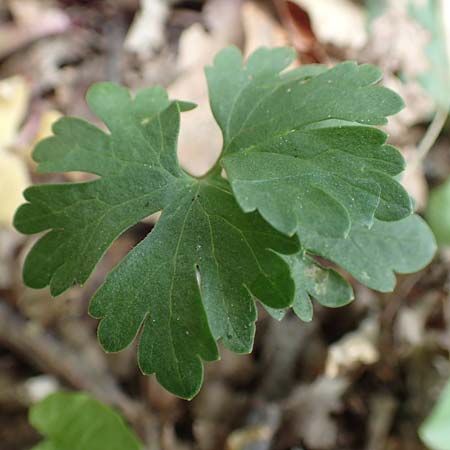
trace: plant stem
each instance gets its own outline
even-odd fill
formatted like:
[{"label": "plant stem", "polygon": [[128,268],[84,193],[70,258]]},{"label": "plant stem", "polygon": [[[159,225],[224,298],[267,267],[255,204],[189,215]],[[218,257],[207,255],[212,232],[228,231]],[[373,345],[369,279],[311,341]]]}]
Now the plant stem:
[{"label": "plant stem", "polygon": [[416,154],[412,164],[417,165],[421,163],[425,158],[436,141],[440,134],[446,122],[448,115],[448,108],[438,107],[436,113],[432,121],[426,131],[422,139],[418,145]]}]

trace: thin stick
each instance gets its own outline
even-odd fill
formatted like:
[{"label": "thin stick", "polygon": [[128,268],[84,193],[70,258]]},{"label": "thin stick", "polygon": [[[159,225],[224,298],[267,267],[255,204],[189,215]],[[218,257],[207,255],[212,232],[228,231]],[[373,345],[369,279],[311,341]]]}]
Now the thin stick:
[{"label": "thin stick", "polygon": [[35,323],[26,320],[4,301],[0,298],[0,343],[11,350],[25,356],[32,365],[45,372],[54,374],[76,389],[83,390],[90,392],[101,401],[118,407],[135,428],[140,428],[145,416],[147,424],[153,420],[151,413],[140,403],[130,398],[118,385],[115,379],[106,371],[90,368],[89,364],[84,361],[82,356],[64,343],[58,340],[44,329]]},{"label": "thin stick", "polygon": [[426,131],[425,134],[420,142],[417,147],[417,151],[411,165],[419,165],[425,158],[436,141],[440,134],[446,122],[448,115],[448,110],[441,107],[438,107],[435,115],[432,121]]}]

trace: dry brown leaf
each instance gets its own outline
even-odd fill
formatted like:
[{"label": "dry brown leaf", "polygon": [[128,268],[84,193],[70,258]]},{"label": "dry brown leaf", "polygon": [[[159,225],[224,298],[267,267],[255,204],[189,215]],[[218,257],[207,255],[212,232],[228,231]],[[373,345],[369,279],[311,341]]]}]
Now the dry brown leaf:
[{"label": "dry brown leaf", "polygon": [[383,85],[393,90],[399,94],[404,101],[406,106],[397,114],[389,118],[389,122],[384,128],[391,138],[398,145],[416,144],[417,136],[411,132],[411,127],[416,124],[428,121],[431,114],[434,108],[434,102],[418,82],[414,81],[410,81],[404,84],[399,78],[392,74],[388,70],[384,72]]},{"label": "dry brown leaf", "polygon": [[220,379],[214,380],[207,376],[205,385],[193,403],[192,408],[195,419],[193,425],[193,432],[200,450],[213,450],[224,447],[225,438],[233,427],[236,415],[244,415],[248,408],[247,397],[244,391],[240,393],[231,388]]},{"label": "dry brown leaf", "polygon": [[29,144],[25,148],[21,149],[21,152],[28,162],[34,166],[36,164],[32,159],[32,152],[38,142],[52,135],[53,134],[52,129],[53,124],[63,115],[58,111],[54,110],[47,110],[42,113],[39,118],[39,123],[37,124],[36,131]]},{"label": "dry brown leaf", "polygon": [[45,4],[42,0],[8,0],[9,7],[16,23],[22,27],[28,28],[28,32],[32,34],[37,33],[37,37],[42,29],[48,29],[54,31],[65,31],[66,27],[71,23],[68,17],[61,9],[49,6],[49,3]]},{"label": "dry brown leaf", "polygon": [[124,46],[127,51],[133,52],[143,57],[151,57],[155,51],[161,47],[164,42],[165,36],[165,26],[169,13],[169,1],[165,0],[140,0],[140,10],[136,15],[129,30],[125,40]]},{"label": "dry brown leaf", "polygon": [[292,393],[287,401],[285,415],[287,420],[291,425],[291,431],[296,440],[301,440],[310,450],[336,448],[338,428],[337,424],[330,414],[337,413],[342,409],[342,397],[349,385],[349,381],[343,378],[336,378],[320,377],[311,384],[305,384],[300,386]]},{"label": "dry brown leaf", "polygon": [[[176,419],[180,412],[180,404],[181,400],[166,390],[157,382],[155,377],[143,377],[142,382],[144,388],[144,392],[153,410],[165,420],[169,419],[172,420]],[[133,355],[133,360],[130,361],[131,365],[134,361],[135,355]]]},{"label": "dry brown leaf", "polygon": [[431,39],[429,32],[408,13],[409,0],[387,0],[386,7],[384,13],[374,19],[371,25],[371,36],[373,36],[364,52],[367,58],[381,66],[383,70],[393,73],[400,71],[408,77],[414,77],[426,71],[429,67],[428,57],[426,54],[426,47],[429,43]]},{"label": "dry brown leaf", "polygon": [[417,151],[416,146],[406,146],[402,149],[402,153],[407,163],[406,168],[401,181],[402,185],[414,200],[415,202],[414,206],[416,211],[423,211],[427,205],[428,193],[428,186],[422,166],[416,163]]},{"label": "dry brown leaf", "polygon": [[28,378],[24,384],[25,389],[27,396],[31,403],[35,403],[43,399],[49,395],[61,389],[61,385],[59,381],[55,376],[47,374],[43,374]]},{"label": "dry brown leaf", "polygon": [[[199,24],[194,24],[183,33],[180,39],[180,61],[183,66],[191,67],[191,70],[185,70],[185,74],[176,80],[168,89],[170,97],[196,102],[197,108],[182,115],[180,132],[178,144],[178,154],[181,165],[190,173],[195,176],[203,175],[214,163],[219,155],[222,141],[221,133],[213,118],[210,110],[206,83],[203,68],[206,62],[211,63],[215,54],[222,46],[222,42],[213,40]],[[197,53],[197,65],[190,58],[191,48],[200,48],[202,53]]]},{"label": "dry brown leaf", "polygon": [[245,54],[249,53],[259,46],[275,46],[287,44],[286,34],[266,10],[256,3],[251,1],[243,2],[239,0],[211,0],[205,9],[205,21],[208,26],[208,32],[199,24],[195,24],[186,29],[182,34],[179,41],[179,52],[178,65],[179,72],[183,74],[169,87],[169,93],[172,98],[179,98],[197,103],[198,107],[189,113],[183,114],[179,142],[179,158],[182,166],[190,173],[197,176],[203,175],[214,163],[219,155],[222,143],[222,138],[220,130],[214,120],[210,109],[206,82],[204,74],[204,66],[210,64],[218,51],[231,44],[240,45],[245,35]]},{"label": "dry brown leaf", "polygon": [[307,12],[311,20],[313,30],[319,41],[324,44],[331,44],[338,47],[347,48],[360,48],[364,46],[367,40],[366,21],[365,9],[361,6],[350,0],[291,0]]},{"label": "dry brown leaf", "polygon": [[378,317],[365,319],[356,330],[346,334],[338,341],[330,346],[325,371],[326,375],[330,377],[336,377],[347,373],[362,365],[367,365],[375,363],[379,358],[379,352],[376,343],[379,332],[379,328]]},{"label": "dry brown leaf", "polygon": [[411,305],[402,305],[397,314],[394,325],[394,332],[396,340],[403,347],[404,353],[422,347],[427,343],[433,342],[435,337],[430,329],[426,328],[431,315],[435,313],[440,303],[439,295],[432,291],[424,295],[419,301]]},{"label": "dry brown leaf", "polygon": [[73,314],[78,306],[75,303],[70,301],[70,294],[65,294],[56,301],[51,301],[53,300],[48,289],[39,289],[39,290],[23,287],[23,281],[21,278],[18,285],[22,288],[19,293],[17,301],[17,306],[23,316],[45,327]]},{"label": "dry brown leaf", "polygon": [[367,429],[367,433],[369,436],[366,450],[386,450],[386,441],[390,432],[397,408],[398,408],[398,401],[391,393],[375,393],[370,399],[370,403],[369,408],[370,412],[369,421]]},{"label": "dry brown leaf", "polygon": [[24,78],[20,76],[15,76],[0,81],[0,148],[11,145],[14,141],[17,135],[19,127],[25,116],[27,110],[30,92],[28,84]]},{"label": "dry brown leaf", "polygon": [[259,3],[252,1],[246,1],[243,6],[242,11],[242,19],[245,36],[245,54],[248,55],[261,46],[269,47],[289,45],[289,43],[286,31],[280,25],[266,9]]},{"label": "dry brown leaf", "polygon": [[[430,70],[429,46],[432,40],[430,32],[412,16],[410,10],[411,0],[387,0],[383,13],[373,19],[370,25],[370,38],[365,48],[360,51],[358,59],[375,64],[384,72],[384,84],[395,91],[404,99],[406,107],[398,114],[391,118],[387,127],[388,133],[392,134],[395,140],[403,141],[412,135],[406,130],[413,125],[428,121],[435,108],[435,102],[433,98],[421,84],[419,80],[422,75]],[[402,73],[403,82],[395,74]],[[410,140],[409,145],[415,142]]]},{"label": "dry brown leaf", "polygon": [[211,31],[215,39],[213,40],[233,43],[234,45],[241,46],[242,42],[244,38],[242,24],[243,4],[245,0],[209,0],[206,4],[203,10],[203,19],[207,29]]},{"label": "dry brown leaf", "polygon": [[[24,236],[20,234],[10,227],[7,228],[0,226],[0,289],[6,289],[14,285],[14,280],[17,273],[17,267],[15,263],[15,253],[18,246],[25,240]],[[2,211],[2,207],[0,207],[0,212]],[[0,198],[1,196],[1,191],[0,192]]]},{"label": "dry brown leaf", "polygon": [[[220,152],[222,141],[221,132],[214,120],[210,109],[206,82],[204,74],[204,66],[211,63],[216,53],[225,46],[232,44],[238,44],[242,34],[236,22],[241,6],[241,0],[212,0],[207,11],[211,17],[221,16],[222,20],[214,27],[211,22],[211,32],[206,32],[201,25],[195,24],[185,30],[180,37],[179,46],[179,72],[183,74],[168,89],[170,97],[196,102],[198,107],[189,113],[183,114],[179,139],[179,159],[182,166],[190,173],[196,176],[203,175],[215,162]],[[194,53],[191,49],[196,49]]]},{"label": "dry brown leaf", "polygon": [[4,150],[0,149],[0,226],[12,227],[12,220],[17,207],[24,202],[22,194],[23,191],[30,183],[28,171],[23,161],[18,157]]},{"label": "dry brown leaf", "polygon": [[314,45],[316,41],[316,37],[312,29],[311,21],[307,12],[294,1],[284,0],[275,0],[275,4],[283,22],[288,29],[295,46],[304,52],[310,50]]},{"label": "dry brown leaf", "polygon": [[40,38],[51,35],[62,33],[68,30],[71,26],[71,22],[69,18],[62,10],[44,5],[42,1],[38,0],[9,0],[8,4],[14,20],[14,23],[10,25],[5,25],[0,28],[0,57],[4,57],[29,44]]},{"label": "dry brown leaf", "polygon": [[[269,426],[265,425],[260,425],[258,426],[252,426],[232,432],[229,436],[226,443],[226,450],[245,450],[249,448],[253,448],[255,446],[262,446],[266,442],[271,440],[273,436],[273,430]],[[262,448],[268,448],[265,444]]]},{"label": "dry brown leaf", "polygon": [[44,111],[40,118],[39,128],[36,134],[32,143],[33,147],[41,140],[50,136],[53,134],[52,129],[53,124],[60,118],[63,116],[59,111],[55,110],[48,110]]}]

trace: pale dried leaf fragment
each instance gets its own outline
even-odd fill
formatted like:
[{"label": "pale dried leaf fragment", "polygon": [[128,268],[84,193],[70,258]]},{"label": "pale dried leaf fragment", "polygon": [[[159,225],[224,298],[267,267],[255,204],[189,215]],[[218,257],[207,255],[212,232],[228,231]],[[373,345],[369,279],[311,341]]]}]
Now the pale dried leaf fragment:
[{"label": "pale dried leaf fragment", "polygon": [[[205,21],[209,22],[209,33],[199,24],[193,24],[182,33],[179,40],[178,72],[182,75],[168,88],[170,98],[181,98],[185,100],[192,101],[199,106],[183,116],[178,143],[179,147],[178,156],[181,164],[185,170],[196,176],[202,175],[212,167],[220,153],[222,138],[220,130],[213,118],[209,105],[208,92],[204,74],[204,66],[212,63],[214,57],[219,50],[231,44],[240,45],[242,38],[242,32],[241,25],[238,19],[241,11],[241,0],[215,0],[210,2],[205,12]],[[212,19],[218,17],[222,19],[218,21]]]},{"label": "pale dried leaf fragment", "polygon": [[419,123],[427,122],[434,109],[434,102],[418,81],[410,80],[406,83],[402,82],[399,78],[391,74],[387,68],[383,78],[383,85],[397,92],[403,99],[406,106],[397,114],[391,117],[384,129],[388,134],[393,142],[394,140],[397,145],[416,144],[417,138],[410,128]]},{"label": "pale dried leaf fragment", "polygon": [[62,9],[48,5],[52,2],[43,2],[40,0],[9,0],[9,7],[16,23],[22,28],[27,29],[28,33],[36,38],[48,35],[66,31],[71,22],[69,17],[64,13]]},{"label": "pale dried leaf fragment", "polygon": [[208,94],[204,74],[204,66],[211,64],[216,53],[221,49],[231,44],[240,46],[245,36],[245,55],[262,46],[281,46],[287,44],[287,35],[281,27],[261,5],[253,1],[231,0],[214,0],[209,2],[205,8],[205,21],[208,25],[208,32],[199,24],[193,24],[182,33],[179,40],[178,72],[182,74],[168,89],[170,97],[183,99],[195,102],[199,106],[183,116],[179,139],[179,148],[178,155],[181,165],[190,173],[196,176],[202,175],[212,167],[220,153],[222,138],[220,130],[213,119],[209,104]]},{"label": "pale dried leaf fragment", "polygon": [[[215,41],[199,24],[195,24],[184,31],[179,41],[180,49],[179,60],[181,65],[179,70],[183,74],[167,89],[171,98],[183,98],[194,102],[199,106],[183,116],[179,139],[178,157],[183,168],[195,176],[203,175],[214,163],[219,155],[222,141],[220,131],[214,120],[208,104],[208,95],[203,70],[204,65],[211,62],[214,54],[226,43],[221,40]],[[192,52],[192,48],[196,48],[199,52]]]},{"label": "pale dried leaf fragment", "polygon": [[169,0],[141,0],[140,10],[136,15],[129,30],[125,40],[124,46],[127,51],[133,52],[139,55],[148,57],[153,55],[155,51],[161,47],[164,42],[165,36],[165,26],[169,13]]},{"label": "pale dried leaf fragment", "polygon": [[69,16],[60,9],[47,5],[40,0],[9,0],[8,5],[10,11],[14,19],[12,24],[7,23],[0,26],[0,58],[10,55],[20,49],[29,45],[42,38],[49,36],[63,33],[71,28],[71,21]]},{"label": "pale dried leaf fragment", "polygon": [[[16,249],[26,238],[10,227],[7,228],[0,226],[0,289],[9,289],[14,283],[14,278],[16,274],[15,257]],[[2,191],[0,191],[0,200],[1,202]],[[2,211],[2,207],[0,205],[0,212]]]},{"label": "pale dried leaf fragment", "polygon": [[395,72],[401,70],[407,77],[414,77],[429,69],[429,62],[426,53],[426,47],[432,38],[424,27],[408,14],[409,0],[387,0],[385,11],[380,15],[374,19],[370,25],[371,33],[374,38],[370,40],[367,50],[370,58],[380,64],[384,70]]},{"label": "pale dried leaf fragment", "polygon": [[[448,94],[450,86],[450,72],[448,56],[448,33],[446,29],[450,20],[446,14],[448,6],[448,1],[417,0],[386,0],[374,16],[369,26],[371,34],[370,42],[360,55],[365,59],[374,62],[381,67],[384,72],[399,73],[403,82],[406,86],[414,82],[419,84],[424,93],[435,103],[441,107],[447,108],[449,100]],[[415,110],[421,109],[410,103],[406,97],[405,101],[409,109]],[[425,113],[431,112],[427,109]]]},{"label": "pale dried leaf fragment", "polygon": [[286,418],[292,425],[292,432],[297,440],[301,440],[309,448],[313,450],[335,448],[337,444],[338,426],[330,414],[340,412],[343,406],[342,402],[342,398],[349,385],[349,381],[344,378],[330,378],[322,375],[311,384],[304,384],[295,389],[288,399],[285,412]]},{"label": "pale dried leaf fragment", "polygon": [[246,450],[253,447],[258,446],[264,445],[263,448],[267,448],[263,443],[271,440],[273,435],[273,430],[271,430],[269,426],[263,425],[253,426],[247,427],[243,429],[237,430],[231,433],[227,440],[226,446],[226,450]]},{"label": "pale dried leaf fragment", "polygon": [[28,171],[23,161],[18,157],[4,150],[0,149],[0,226],[12,227],[12,221],[15,211],[24,201],[22,194],[25,188],[29,187],[30,181]]},{"label": "pale dried leaf fragment", "polygon": [[366,16],[365,9],[361,6],[349,0],[291,0],[302,8],[309,14],[314,32],[320,42],[324,44],[331,44],[339,47],[356,49],[364,46],[368,38],[366,28]]},{"label": "pale dried leaf fragment", "polygon": [[261,46],[268,47],[274,47],[288,45],[289,43],[288,37],[286,32],[267,10],[259,3],[248,1],[244,3],[242,10],[242,18],[245,35],[245,49],[244,54],[248,55]]},{"label": "pale dried leaf fragment", "polygon": [[431,316],[436,310],[437,305],[440,301],[438,296],[431,292],[418,302],[410,306],[406,305],[402,306],[398,312],[394,326],[394,334],[397,342],[408,350],[412,351],[425,345],[429,342],[433,334],[427,328],[427,323]]},{"label": "pale dried leaf fragment", "polygon": [[25,79],[21,76],[13,76],[13,77],[1,80],[0,85],[0,148],[11,145],[15,139],[19,128],[26,114],[30,92],[29,86]]},{"label": "pale dried leaf fragment", "polygon": [[366,450],[382,450],[386,448],[386,442],[392,426],[398,406],[398,400],[392,394],[386,393],[376,393],[370,400],[369,408],[370,412],[368,427],[368,442]]},{"label": "pale dried leaf fragment", "polygon": [[417,151],[415,147],[409,146],[405,146],[402,152],[407,162],[406,169],[403,175],[402,184],[407,191],[415,201],[415,211],[422,211],[427,207],[428,193],[428,186],[423,169],[420,164],[414,163]]},{"label": "pale dried leaf fragment", "polygon": [[55,376],[47,374],[42,374],[44,375],[39,375],[28,378],[24,384],[27,395],[31,402],[35,403],[43,399],[49,395],[61,389],[60,381]]},{"label": "pale dried leaf fragment", "polygon": [[48,110],[44,111],[40,118],[39,128],[35,136],[32,144],[33,146],[43,139],[52,135],[53,134],[52,129],[53,124],[60,118],[63,116],[59,111],[55,110]]},{"label": "pale dried leaf fragment", "polygon": [[25,159],[33,168],[36,164],[32,157],[32,152],[37,143],[45,138],[49,137],[53,134],[52,129],[53,124],[60,118],[63,116],[59,111],[55,110],[45,110],[40,116],[36,122],[38,123],[33,125],[33,130],[31,130],[32,134],[28,137],[27,142],[24,142],[24,146],[20,150]]},{"label": "pale dried leaf fragment", "polygon": [[361,324],[358,329],[345,335],[338,341],[330,346],[325,371],[326,375],[330,377],[335,377],[343,375],[363,365],[369,365],[378,361],[379,357],[379,352],[376,346],[376,342],[379,334],[379,325],[376,318],[367,318]]}]

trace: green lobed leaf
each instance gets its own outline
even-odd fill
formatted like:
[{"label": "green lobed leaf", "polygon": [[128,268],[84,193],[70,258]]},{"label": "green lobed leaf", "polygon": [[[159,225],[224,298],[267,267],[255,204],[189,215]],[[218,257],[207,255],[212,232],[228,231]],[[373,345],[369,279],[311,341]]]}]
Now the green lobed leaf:
[{"label": "green lobed leaf", "polygon": [[375,85],[382,75],[374,66],[343,63],[325,72],[321,66],[313,70],[311,66],[280,74],[292,61],[293,53],[289,49],[257,50],[244,66],[238,49],[231,48],[220,52],[207,74],[212,109],[224,135],[223,164],[239,204],[247,212],[257,209],[271,225],[290,236],[297,231],[302,239],[312,232],[331,237],[346,237],[353,222],[371,227],[375,217],[381,220],[396,221],[412,213],[411,200],[405,191],[393,177],[404,170],[404,162],[397,150],[386,144],[386,134],[368,125],[386,124],[386,116],[399,112],[403,105],[402,99],[388,89]]},{"label": "green lobed leaf", "polygon": [[310,321],[313,316],[311,297],[318,301],[323,306],[334,308],[344,306],[351,302],[354,298],[353,291],[350,285],[341,275],[331,268],[324,268],[310,257],[305,254],[298,253],[297,255],[289,257],[291,267],[292,275],[295,281],[296,289],[293,305],[293,310],[299,318],[305,321]]},{"label": "green lobed leaf", "polygon": [[421,426],[419,430],[419,434],[424,443],[432,450],[450,450],[450,381],[449,381],[443,391],[437,403],[429,416]]},{"label": "green lobed leaf", "polygon": [[139,450],[143,448],[141,444],[137,438],[124,422],[121,416],[113,410],[83,393],[58,392],[48,396],[30,409],[29,418],[30,422],[46,439],[32,449],[35,450]]},{"label": "green lobed leaf", "polygon": [[[295,255],[284,257],[291,267],[291,274],[294,280],[296,288],[292,307],[296,315],[302,320],[308,322],[312,320],[313,316],[313,310],[312,297],[316,300],[323,306],[334,308],[344,306],[351,302],[354,298],[353,291],[349,283],[337,272],[331,268],[324,268],[310,256],[302,252],[300,252]],[[286,311],[282,309],[274,309],[266,306],[266,309],[273,318],[280,321],[284,316]]]},{"label": "green lobed leaf", "polygon": [[[225,346],[236,352],[251,352],[256,314],[253,297],[272,307],[287,307],[292,303],[294,288],[287,263],[274,252],[292,253],[298,250],[298,240],[286,237],[269,226],[256,214],[243,214],[232,195],[227,181],[222,179],[193,179],[180,169],[176,156],[176,143],[179,127],[179,104],[167,102],[158,89],[143,90],[133,101],[127,90],[109,83],[101,83],[90,89],[88,99],[91,108],[107,125],[112,134],[107,134],[79,119],[67,118],[61,120],[54,127],[55,136],[41,142],[34,152],[40,171],[58,171],[83,170],[102,177],[88,183],[34,186],[25,191],[26,204],[19,209],[14,223],[20,231],[30,234],[50,229],[31,250],[24,265],[24,280],[31,287],[40,288],[49,285],[54,296],[75,284],[83,284],[112,242],[125,230],[153,212],[163,209],[162,217],[153,231],[113,270],[92,300],[90,314],[102,319],[97,333],[105,351],[118,351],[129,345],[142,327],[139,349],[139,364],[145,374],[155,373],[162,385],[181,397],[190,398],[200,389],[203,375],[202,360],[211,361],[218,358],[216,340],[221,338]],[[200,274],[201,284],[197,284],[197,270]]]},{"label": "green lobed leaf", "polygon": [[432,259],[436,250],[435,238],[426,223],[416,214],[396,222],[386,222],[376,221],[373,227],[369,229],[363,226],[355,226],[350,232],[347,238],[325,238],[319,234],[311,235],[302,243],[311,253],[319,255],[334,262],[346,270],[362,283],[371,288],[383,292],[388,292],[394,289],[396,280],[395,273],[407,274],[417,271],[426,266]]},{"label": "green lobed leaf", "polygon": [[[200,358],[210,361],[218,358],[217,350],[208,328],[215,339],[222,338],[224,345],[235,352],[244,353],[252,351],[256,311],[252,295],[271,307],[290,306],[294,288],[286,263],[267,247],[282,252],[296,251],[295,242],[271,229],[256,214],[246,215],[239,209],[225,182],[221,186],[200,182],[175,204],[166,208],[155,228],[145,240],[139,244],[109,276],[92,300],[90,311],[93,316],[103,318],[99,328],[99,339],[107,351],[119,351],[131,343],[145,318],[139,346],[139,364],[144,373],[155,373],[159,382],[169,390],[182,397],[190,398],[199,390],[202,379],[202,367]],[[196,266],[200,273],[200,286],[197,285]]]},{"label": "green lobed leaf", "polygon": [[[143,89],[133,99],[127,90],[110,83],[98,83],[88,91],[87,100],[94,113],[107,125],[107,133],[77,118],[63,118],[54,125],[54,135],[38,144],[33,154],[40,172],[84,171],[98,176],[91,182],[33,186],[24,192],[27,202],[18,209],[15,219],[15,228],[26,234],[45,232],[28,254],[24,267],[24,282],[35,289],[50,286],[51,293],[56,296],[76,284],[84,284],[107,249],[120,234],[153,212],[163,211],[153,231],[114,268],[91,300],[90,314],[100,319],[98,338],[106,351],[118,351],[129,346],[139,333],[138,362],[145,375],[154,373],[161,384],[179,397],[191,398],[199,391],[203,376],[203,362],[218,359],[217,339],[234,352],[251,352],[256,322],[255,298],[278,319],[290,305],[302,320],[312,320],[311,297],[328,307],[342,306],[353,299],[351,287],[336,271],[322,267],[310,256],[316,254],[335,262],[370,287],[383,291],[393,289],[396,272],[411,272],[424,266],[432,257],[435,242],[425,224],[414,216],[395,222],[410,212],[410,199],[393,177],[404,169],[403,159],[395,149],[385,144],[386,134],[368,125],[381,124],[402,106],[397,95],[374,84],[381,76],[376,68],[346,63],[328,71],[322,66],[306,66],[282,73],[294,57],[291,49],[257,50],[243,67],[240,52],[233,48],[222,51],[207,72],[212,109],[225,137],[221,160],[207,176],[197,179],[185,173],[178,164],[176,149],[181,111],[193,108],[193,104],[170,100],[162,88]],[[219,176],[222,162],[231,182]]]}]

